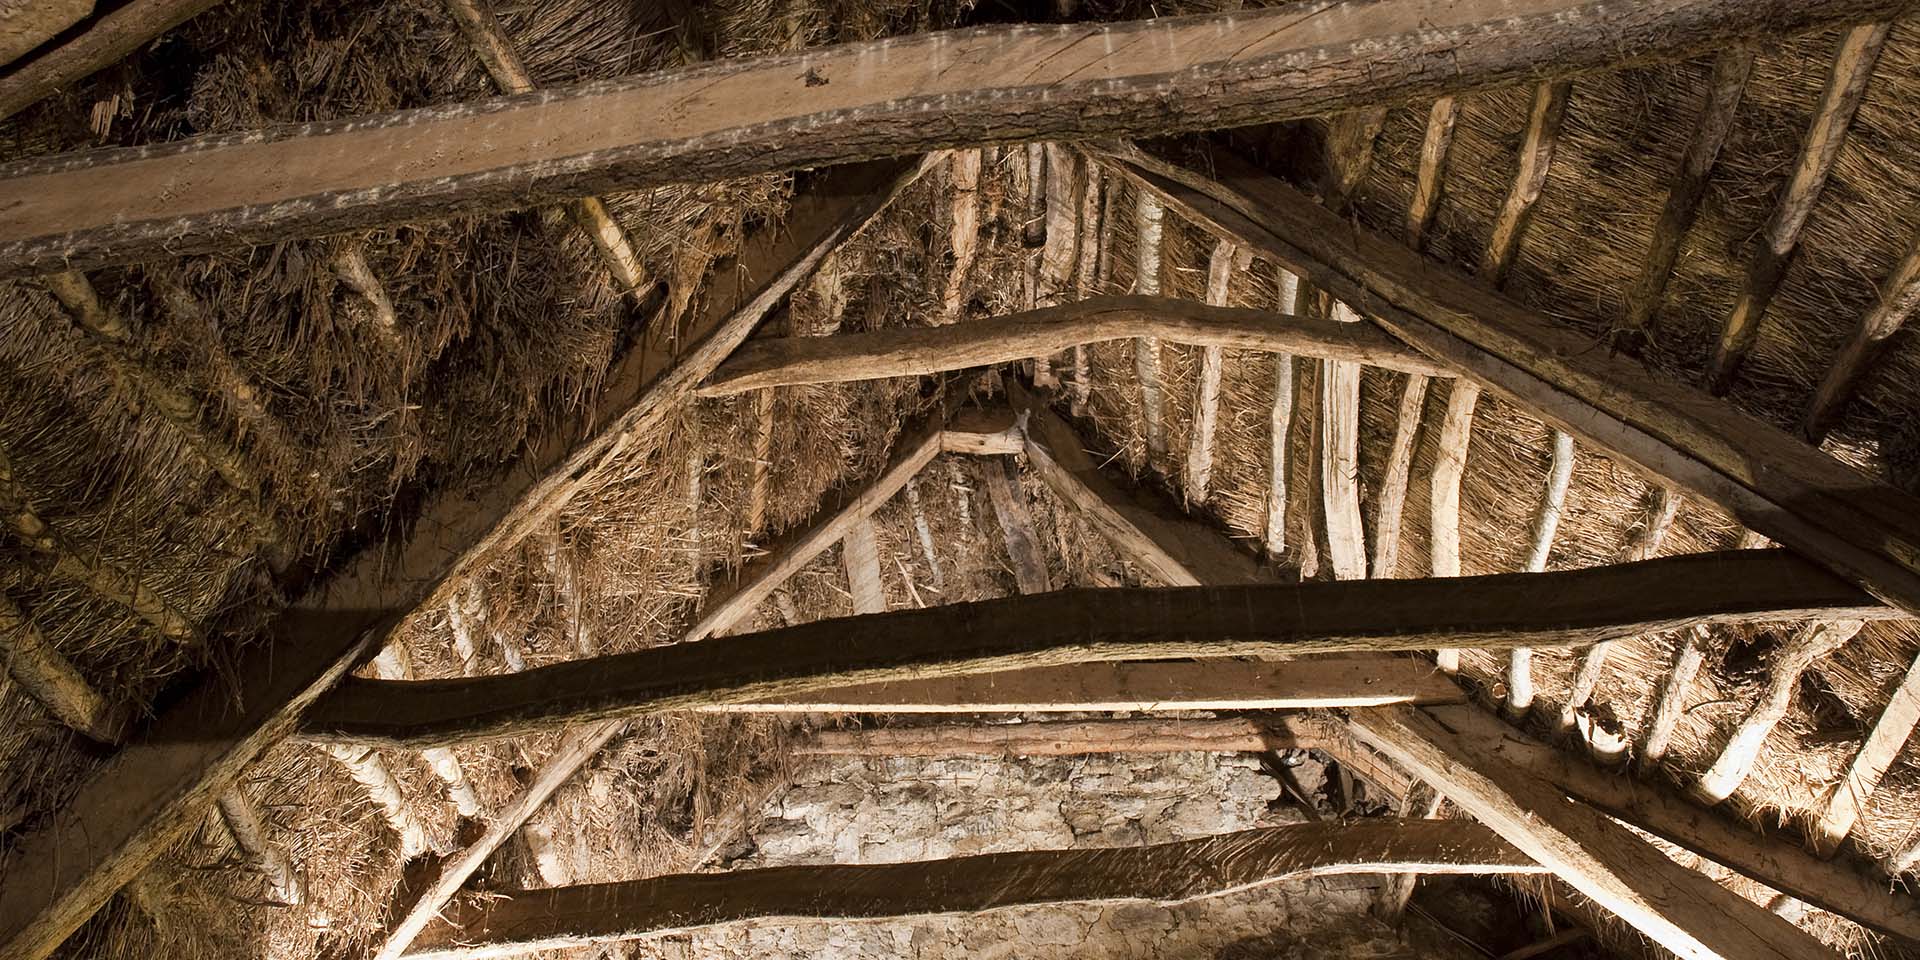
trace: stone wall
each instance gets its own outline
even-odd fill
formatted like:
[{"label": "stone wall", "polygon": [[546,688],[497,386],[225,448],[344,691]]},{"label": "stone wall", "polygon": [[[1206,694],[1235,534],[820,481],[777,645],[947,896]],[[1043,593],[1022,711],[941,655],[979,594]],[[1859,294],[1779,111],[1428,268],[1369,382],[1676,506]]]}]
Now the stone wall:
[{"label": "stone wall", "polygon": [[[790,791],[767,810],[746,853],[729,865],[734,869],[794,864],[896,862],[1028,849],[1124,846],[1184,839],[1301,819],[1292,807],[1271,806],[1282,791],[1251,757],[1214,754],[1013,759],[824,758],[803,771]],[[1397,931],[1370,916],[1377,878],[1338,877],[1287,882],[1174,905],[1135,901],[1050,905],[880,922],[773,921],[712,928],[645,940],[640,955],[667,958],[819,958],[853,960],[888,957],[966,960],[1073,957],[1253,960],[1379,960],[1416,957]]]}]

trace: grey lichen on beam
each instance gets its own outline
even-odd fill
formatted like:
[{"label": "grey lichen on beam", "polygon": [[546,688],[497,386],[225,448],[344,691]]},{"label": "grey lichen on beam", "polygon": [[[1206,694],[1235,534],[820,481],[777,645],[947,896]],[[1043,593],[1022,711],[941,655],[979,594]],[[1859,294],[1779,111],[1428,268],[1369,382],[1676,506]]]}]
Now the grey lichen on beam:
[{"label": "grey lichen on beam", "polygon": [[1334,359],[1429,376],[1448,376],[1445,368],[1372,326],[1245,308],[1216,306],[1157,296],[1103,296],[1031,311],[937,327],[898,327],[820,337],[766,338],[745,343],[698,391],[703,396],[724,396],[770,387],[923,375],[1007,362],[1062,350],[1072,345],[1133,338],[1165,340],[1199,346],[1276,352]]},{"label": "grey lichen on beam", "polygon": [[1404,651],[1434,647],[1565,646],[1702,623],[1747,622],[1793,618],[1903,617],[1850,584],[1785,551],[1735,551],[1563,572],[1438,579],[1169,588],[1074,590],[859,616],[547,666],[509,675],[407,682],[349,679],[305,715],[305,734],[327,742],[369,742],[422,747],[498,738],[561,724],[770,699],[852,684],[965,675],[1073,662]]},{"label": "grey lichen on beam", "polygon": [[[1322,7],[1302,30],[1292,9],[1268,9],[1134,22],[1007,26],[924,34],[732,61],[484,101],[95,153],[23,161],[0,168],[0,276],[97,266],[405,222],[526,206],[678,182],[706,182],[963,145],[1160,134],[1266,123],[1567,75],[1633,61],[1677,57],[1755,35],[1799,32],[1905,10],[1907,0],[1670,0],[1626,5],[1570,0],[1466,0],[1431,9],[1344,0]],[[130,4],[201,10],[210,0]]]}]

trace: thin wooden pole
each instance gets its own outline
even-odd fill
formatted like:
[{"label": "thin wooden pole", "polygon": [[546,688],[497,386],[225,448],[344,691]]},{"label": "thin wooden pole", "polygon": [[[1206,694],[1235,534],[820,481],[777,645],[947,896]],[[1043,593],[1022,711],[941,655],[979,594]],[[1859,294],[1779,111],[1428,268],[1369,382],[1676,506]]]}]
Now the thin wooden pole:
[{"label": "thin wooden pole", "polygon": [[1884,775],[1910,738],[1916,724],[1920,724],[1920,656],[1914,662],[1895,688],[1875,725],[1841,779],[1826,798],[1811,837],[1815,853],[1824,857],[1832,855],[1847,836],[1864,810]]},{"label": "thin wooden pole", "polygon": [[1864,315],[1821,382],[1802,420],[1802,435],[1812,443],[1819,444],[1838,420],[1856,391],[1859,381],[1884,353],[1888,343],[1920,305],[1920,234],[1916,234],[1900,264],[1883,282],[1875,305]]},{"label": "thin wooden pole", "polygon": [[1856,620],[1840,620],[1816,623],[1800,630],[1774,654],[1769,664],[1767,686],[1737,728],[1714,764],[1693,787],[1692,794],[1703,803],[1714,804],[1729,797],[1744,781],[1757,760],[1764,742],[1787,712],[1801,675],[1815,660],[1837,649],[1853,638],[1864,624]]}]

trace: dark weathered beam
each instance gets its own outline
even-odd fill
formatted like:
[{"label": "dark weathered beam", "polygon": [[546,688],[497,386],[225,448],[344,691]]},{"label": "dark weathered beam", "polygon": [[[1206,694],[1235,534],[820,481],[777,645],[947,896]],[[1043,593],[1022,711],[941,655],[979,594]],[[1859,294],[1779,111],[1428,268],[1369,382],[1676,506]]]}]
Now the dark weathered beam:
[{"label": "dark weathered beam", "polygon": [[512,735],[560,724],[771,699],[852,684],[953,676],[1077,662],[1402,651],[1440,647],[1561,646],[1710,623],[1900,616],[1855,587],[1786,551],[1734,551],[1564,572],[1437,579],[1198,587],[1073,590],[852,617],[546,666],[508,675],[405,682],[351,679],[330,693],[305,717],[304,732],[322,740],[433,746]]},{"label": "dark weathered beam", "polygon": [[0,118],[8,117],[98,71],[119,62],[166,31],[216,5],[221,0],[131,0],[82,25],[80,32],[24,61],[15,63],[0,78]]},{"label": "dark weathered beam", "polygon": [[1680,57],[1742,39],[1885,16],[1910,7],[1910,0],[1657,0],[1629,5],[1573,0],[1464,0],[1437,7],[1341,0],[1304,17],[1287,7],[1135,22],[993,27],[886,39],[765,58],[736,60],[469,104],[431,107],[377,117],[204,138],[168,145],[27,161],[0,168],[0,276],[70,269],[554,201],[676,182],[709,181],[964,145],[1155,134],[1272,122],[1559,76],[1646,59]]},{"label": "dark weathered beam", "polygon": [[1480,709],[1431,708],[1473,753],[1491,756],[1546,780],[1557,791],[1588,804],[1616,818],[1785,893],[1869,927],[1911,941],[1920,941],[1920,900],[1848,864],[1818,859],[1789,838],[1757,832],[1752,824],[1690,802],[1678,789],[1655,781],[1633,779],[1567,751],[1537,741]]},{"label": "dark weathered beam", "polygon": [[1341,360],[1431,376],[1449,376],[1444,368],[1371,326],[1253,309],[1213,306],[1188,300],[1139,296],[1104,296],[1016,314],[935,327],[899,327],[821,337],[770,338],[749,342],[725,362],[699,391],[704,396],[724,396],[767,387],[921,375],[995,364],[1055,353],[1080,344],[1135,338],[1153,338],[1198,346],[1286,353]]},{"label": "dark weathered beam", "polygon": [[854,685],[765,700],[708,707],[709,712],[736,713],[1026,713],[1095,711],[1288,710],[1361,707],[1394,703],[1454,703],[1465,701],[1463,689],[1422,661],[1409,658],[1318,658],[1280,663],[1235,660],[1135,663],[1078,663],[986,674]]},{"label": "dark weathered beam", "polygon": [[1542,777],[1488,749],[1484,741],[1461,733],[1461,724],[1481,724],[1490,718],[1476,706],[1447,708],[1396,707],[1356,712],[1351,721],[1357,737],[1440,790],[1447,798],[1580,891],[1666,949],[1687,960],[1834,960],[1835,954],[1809,934],[1693,870],[1675,863],[1653,846],[1593,808],[1572,799]]},{"label": "dark weathered beam", "polygon": [[166,847],[201,821],[212,802],[260,752],[283,738],[312,699],[381,646],[412,610],[437,601],[473,567],[550,519],[596,469],[637,436],[648,436],[828,251],[863,226],[918,174],[918,164],[884,164],[836,171],[798,198],[783,228],[750,237],[734,272],[721,271],[711,280],[713,308],[682,352],[633,356],[613,373],[591,417],[582,417],[584,439],[561,431],[535,438],[522,461],[481,488],[446,491],[425,505],[410,532],[385,549],[370,549],[319,590],[295,604],[231,670],[205,680],[157,716],[151,726],[95,771],[68,802],[17,841],[8,871],[0,879],[0,957],[42,959]]},{"label": "dark weathered beam", "polygon": [[1881,22],[1856,25],[1843,34],[1826,86],[1785,187],[1762,235],[1746,278],[1724,325],[1705,376],[1708,391],[1717,396],[1727,394],[1737,373],[1758,337],[1761,323],[1786,274],[1804,226],[1820,196],[1872,75],[1892,24]]},{"label": "dark weathered beam", "polygon": [[1223,154],[1213,160],[1225,180],[1216,180],[1135,154],[1112,167],[1176,200],[1182,211],[1310,278],[1313,283],[1356,305],[1390,331],[1568,432],[1584,438],[1662,480],[1720,506],[1744,524],[1814,559],[1910,611],[1920,610],[1920,500],[1886,486],[1730,406],[1658,377],[1630,358],[1591,348],[1590,339],[1451,271],[1435,268],[1412,250],[1334,217],[1302,193]]},{"label": "dark weathered beam", "polygon": [[889,864],[778,867],[713,874],[677,875],[620,883],[521,891],[462,910],[433,925],[407,956],[421,960],[466,960],[616,941],[657,933],[757,918],[867,919],[974,912],[1025,904],[1135,900],[1169,903],[1209,896],[1294,877],[1414,870],[1453,874],[1536,873],[1541,869],[1483,827],[1461,822],[1380,820],[1349,823],[1296,824],[1141,847],[1030,851]]}]

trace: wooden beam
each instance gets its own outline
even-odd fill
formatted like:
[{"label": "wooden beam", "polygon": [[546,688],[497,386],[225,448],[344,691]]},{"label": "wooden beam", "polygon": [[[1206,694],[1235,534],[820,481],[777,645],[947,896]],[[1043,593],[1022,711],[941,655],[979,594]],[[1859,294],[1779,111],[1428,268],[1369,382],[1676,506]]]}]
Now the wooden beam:
[{"label": "wooden beam", "polygon": [[1452,144],[1458,111],[1456,97],[1442,96],[1433,102],[1425,129],[1413,197],[1410,201],[1404,232],[1405,243],[1410,249],[1420,250],[1436,213],[1444,187],[1445,170]]},{"label": "wooden beam", "polygon": [[[1163,454],[1166,447],[1159,339],[1149,336],[1134,340],[1135,370],[1140,392],[1141,416],[1148,460]],[[1143,190],[1136,195],[1135,224],[1135,264],[1134,293],[1142,296],[1159,297],[1161,286],[1163,219],[1164,212],[1160,200]]]},{"label": "wooden beam", "polygon": [[[1524,569],[1530,572],[1540,572],[1546,569],[1569,489],[1574,463],[1574,446],[1572,437],[1565,432],[1555,430],[1552,437],[1552,454],[1547,482],[1533,521],[1533,539]],[[1511,652],[1509,661],[1507,707],[1517,714],[1524,714],[1531,709],[1533,702],[1533,688],[1531,670],[1531,650],[1517,648]]]},{"label": "wooden beam", "polygon": [[307,894],[306,884],[286,853],[269,839],[256,807],[239,786],[235,786],[220,796],[217,802],[218,812],[237,849],[253,869],[265,878],[274,897],[283,905],[299,905],[305,901]]},{"label": "wooden beam", "polygon": [[[943,450],[943,433],[936,425],[921,425],[902,434],[885,469],[874,480],[842,490],[836,498],[838,505],[821,513],[813,521],[776,541],[764,555],[748,563],[731,585],[714,584],[697,619],[687,630],[684,641],[697,641],[717,633],[721,624],[735,623],[760,605],[777,587],[836,543],[843,543],[849,535],[857,535],[857,528],[890,499]],[[849,555],[846,560],[850,584],[855,589],[855,557]],[[872,572],[877,585],[877,555]],[[884,608],[884,590],[879,604]]]},{"label": "wooden beam", "polygon": [[94,0],[7,0],[0,8],[0,66],[10,64],[93,13]]},{"label": "wooden beam", "polygon": [[773,867],[704,875],[678,875],[613,884],[521,891],[459,912],[436,924],[408,956],[420,960],[467,960],[602,943],[755,918],[867,919],[976,912],[1024,904],[1141,900],[1168,903],[1215,895],[1290,878],[1412,869],[1453,874],[1536,873],[1540,868],[1483,828],[1467,823],[1379,820],[1339,824],[1295,824],[1140,847],[1026,851],[890,864]]},{"label": "wooden beam", "polygon": [[1682,634],[1672,665],[1662,682],[1655,709],[1642,742],[1641,761],[1644,765],[1657,763],[1664,757],[1680,718],[1687,708],[1686,701],[1704,659],[1703,643],[1705,636],[1704,628],[1695,628]]},{"label": "wooden beam", "polygon": [[1852,639],[1864,625],[1859,620],[1838,620],[1815,623],[1796,631],[1790,640],[1774,653],[1769,662],[1767,684],[1761,696],[1756,699],[1712,766],[1693,787],[1693,795],[1705,804],[1717,803],[1732,794],[1746,778],[1771,732],[1788,711],[1802,674],[1818,658],[1832,652]]},{"label": "wooden beam", "polygon": [[1920,658],[1916,658],[1891,695],[1883,711],[1841,780],[1826,798],[1811,837],[1815,854],[1824,857],[1831,856],[1850,832],[1887,770],[1903,749],[1920,719]]},{"label": "wooden beam", "polygon": [[1324,741],[1347,739],[1343,721],[1298,716],[1281,719],[1228,718],[1210,719],[1138,718],[1093,720],[1047,720],[1013,723],[950,722],[927,725],[815,731],[789,746],[795,756],[820,755],[878,757],[1014,757],[1187,752],[1259,752],[1318,746]]},{"label": "wooden beam", "polygon": [[[1324,361],[1316,379],[1320,389],[1318,455],[1328,563],[1337,579],[1358,579],[1367,576],[1365,532],[1359,504],[1359,434],[1360,364],[1347,361]],[[1366,326],[1344,303],[1333,303],[1330,310],[1335,322],[1351,326]]]},{"label": "wooden beam", "polygon": [[[1430,575],[1434,577],[1456,577],[1461,575],[1459,532],[1460,487],[1465,471],[1471,442],[1473,418],[1482,388],[1474,381],[1463,378],[1454,381],[1450,390],[1438,440],[1438,458],[1430,478]],[[1458,670],[1458,652],[1442,650],[1436,660],[1445,671],[1454,672]]]},{"label": "wooden beam", "polygon": [[968,407],[951,414],[941,435],[941,452],[986,456],[1009,456],[1024,452],[1026,440],[1022,427],[1008,408],[978,408]]},{"label": "wooden beam", "polygon": [[21,608],[7,595],[0,592],[0,657],[5,659],[7,673],[16,685],[58,722],[99,743],[117,743],[127,726],[128,712],[102,695],[44,635]]},{"label": "wooden beam", "polygon": [[1716,55],[1705,103],[1664,204],[1639,275],[1628,294],[1619,336],[1632,345],[1645,338],[1661,305],[1682,242],[1693,225],[1720,152],[1733,125],[1753,64],[1756,48],[1740,43]]},{"label": "wooden beam", "polygon": [[1420,661],[1404,658],[1330,658],[1280,663],[1225,661],[1073,664],[977,675],[856,685],[761,701],[704,708],[707,712],[732,713],[1032,713],[1098,711],[1273,710],[1364,707],[1392,703],[1464,703],[1462,689]]},{"label": "wooden beam", "polygon": [[[884,613],[888,606],[878,553],[875,531],[871,521],[870,511],[851,518],[840,541],[842,562],[848,581],[854,614]],[[937,444],[931,448],[938,450]]]},{"label": "wooden beam", "polygon": [[1876,303],[1861,319],[1820,384],[1802,420],[1802,435],[1811,443],[1819,444],[1838,420],[1857,389],[1859,381],[1878,361],[1892,337],[1920,307],[1920,234],[1916,234],[1903,258],[1881,285]]},{"label": "wooden beam", "polygon": [[[1295,415],[1295,360],[1291,354],[1282,352],[1274,357],[1275,388],[1269,414],[1269,477],[1263,545],[1265,556],[1270,563],[1278,563],[1285,554],[1289,487],[1289,449]],[[1281,313],[1291,315],[1297,311],[1299,295],[1299,277],[1283,269],[1275,269],[1277,292],[1275,308]]]},{"label": "wooden beam", "polygon": [[1816,858],[1788,839],[1758,832],[1751,823],[1690,802],[1681,791],[1654,780],[1635,780],[1568,751],[1537,741],[1478,708],[1425,707],[1454,730],[1471,755],[1492,756],[1549,782],[1554,790],[1753,879],[1866,926],[1908,940],[1920,939],[1920,900],[1848,865]]},{"label": "wooden beam", "polygon": [[[1189,503],[1206,503],[1213,465],[1214,439],[1224,365],[1224,348],[1210,344],[1203,351],[1199,382],[1196,389],[1183,492]],[[1238,252],[1232,242],[1219,240],[1210,253],[1205,298],[1209,306],[1226,307],[1233,274],[1250,266],[1250,260]]]},{"label": "wooden beam", "polygon": [[1273,581],[1273,575],[1211,529],[1121,488],[1097,466],[1070,425],[1029,396],[1016,392],[1012,399],[1027,419],[1027,456],[1032,469],[1058,497],[1077,510],[1089,525],[1106,537],[1121,555],[1138,565],[1157,581],[1172,586],[1198,586],[1208,583],[1235,584]]},{"label": "wooden beam", "polygon": [[[678,182],[706,182],[960,145],[1145,135],[1266,123],[1567,75],[1645,59],[1682,57],[1751,36],[1790,34],[1907,10],[1910,0],[1660,0],[1625,8],[1572,0],[1467,0],[1436,11],[1342,0],[1300,25],[1295,10],[1269,9],[1131,22],[1009,26],[920,34],[605,81],[522,96],[130,149],[25,161],[0,168],[0,276],[72,269],[549,202]],[[198,12],[212,0],[155,0],[131,7]],[[135,43],[89,59],[88,70],[122,57]]]},{"label": "wooden beam", "polygon": [[1040,548],[1025,490],[1020,484],[1014,463],[1009,457],[981,464],[981,474],[1006,545],[1018,589],[1021,594],[1037,594],[1050,592],[1053,588],[1044,553]]},{"label": "wooden beam", "polygon": [[132,0],[86,22],[78,33],[69,34],[61,43],[31,58],[11,65],[0,77],[0,120],[5,118],[97,72],[120,61],[169,30],[217,4],[220,0]]},{"label": "wooden beam", "polygon": [[1486,284],[1497,288],[1503,286],[1547,180],[1571,89],[1568,81],[1549,81],[1536,85],[1514,180],[1497,216],[1491,236],[1480,260],[1479,277]]},{"label": "wooden beam", "polygon": [[1563,429],[1608,450],[1652,476],[1719,506],[1741,522],[1861,583],[1891,602],[1920,611],[1920,502],[1808,447],[1798,439],[1693,391],[1657,378],[1632,359],[1593,349],[1582,335],[1450,271],[1436,269],[1405,247],[1338,220],[1301,193],[1224,155],[1213,158],[1226,183],[1135,154],[1112,167],[1177,199],[1179,208],[1220,233],[1236,237],[1350,302],[1362,304],[1370,316],[1409,343],[1503,393]]},{"label": "wooden beam", "polygon": [[1891,27],[1887,22],[1854,25],[1842,37],[1826,87],[1785,188],[1766,227],[1743,286],[1725,322],[1706,375],[1707,389],[1716,396],[1727,394],[1742,363],[1756,341],[1762,320],[1785,276],[1802,229],[1820,195],[1871,77]]},{"label": "wooden beam", "polygon": [[[515,95],[532,92],[537,85],[486,0],[444,0],[445,6],[502,92]],[[646,271],[627,234],[600,198],[583,197],[566,204],[566,212],[593,244],[620,290],[630,296],[639,297],[648,283]]]},{"label": "wooden beam", "polygon": [[950,162],[951,205],[950,248],[953,258],[943,297],[943,322],[951,323],[959,317],[966,296],[968,276],[977,256],[980,224],[979,182],[982,170],[982,155],[980,149],[953,150]]},{"label": "wooden beam", "polygon": [[1191,587],[1070,590],[852,617],[730,637],[725,644],[686,643],[539,667],[515,674],[406,682],[352,679],[341,684],[305,715],[305,734],[324,740],[434,747],[507,736],[560,724],[771,699],[852,684],[954,676],[1074,662],[1402,651],[1435,647],[1562,646],[1708,623],[1902,616],[1856,588],[1785,551],[1734,551],[1563,572],[1441,579]]},{"label": "wooden beam", "polygon": [[[712,282],[710,326],[689,339],[685,352],[634,357],[611,375],[584,439],[557,432],[537,439],[521,462],[478,490],[448,490],[423,506],[409,536],[389,548],[366,551],[317,591],[295,603],[234,666],[188,691],[77,788],[73,801],[55,810],[34,830],[18,837],[14,864],[0,879],[0,955],[35,960],[46,956],[116,891],[202,818],[213,801],[261,751],[283,738],[309,703],[384,642],[414,608],[443,602],[468,571],[547,522],[597,468],[681,407],[695,385],[837,244],[863,226],[919,174],[918,164],[891,164],[833,172],[797,197],[785,225],[750,238],[733,272],[718,271]],[[249,695],[236,703],[234,688]]]},{"label": "wooden beam", "polygon": [[[1784,958],[1832,960],[1835,955],[1812,936],[1700,874],[1675,863],[1658,850],[1595,809],[1571,799],[1553,785],[1462,733],[1462,723],[1475,723],[1486,716],[1475,706],[1448,708],[1395,707],[1356,712],[1351,723],[1358,737],[1440,790],[1451,801],[1579,890],[1656,942],[1686,960],[1754,960]],[[1481,714],[1457,721],[1464,710]]]},{"label": "wooden beam", "polygon": [[1334,359],[1433,376],[1448,376],[1444,368],[1371,327],[1254,309],[1222,307],[1169,298],[1141,296],[1105,296],[1009,315],[935,327],[900,327],[819,337],[768,338],[749,342],[723,364],[699,391],[702,396],[724,396],[771,387],[923,375],[997,364],[1067,349],[1071,345],[1135,338],[1153,338],[1208,347],[1281,352]]}]

